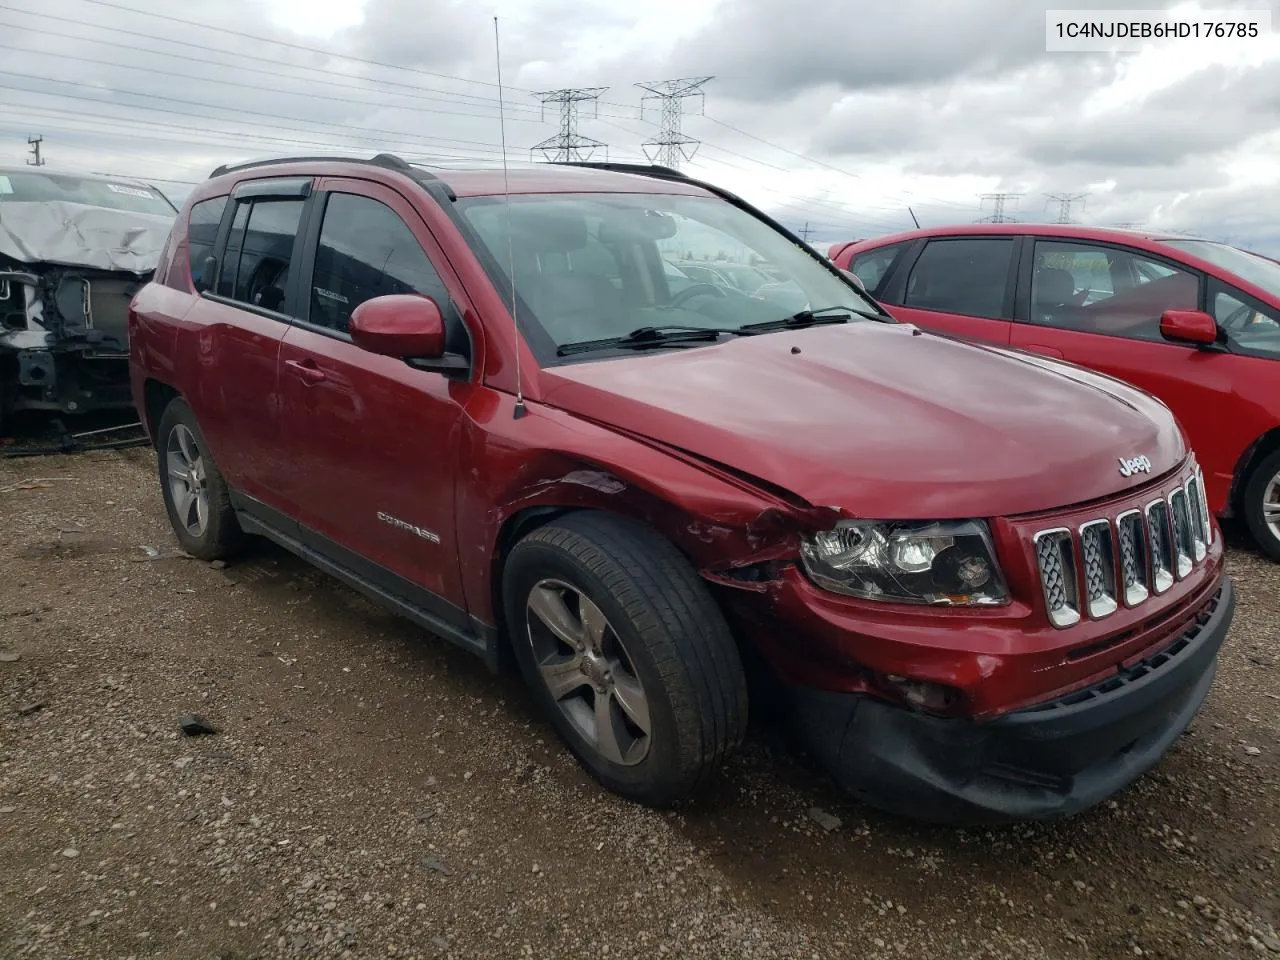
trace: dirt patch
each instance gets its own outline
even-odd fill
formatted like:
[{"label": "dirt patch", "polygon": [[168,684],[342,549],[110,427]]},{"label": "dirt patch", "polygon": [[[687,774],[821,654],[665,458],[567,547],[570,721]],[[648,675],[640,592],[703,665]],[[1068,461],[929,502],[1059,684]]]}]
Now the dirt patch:
[{"label": "dirt patch", "polygon": [[[0,955],[7,958],[492,957],[1030,958],[1278,956],[1280,747],[1280,568],[1237,546],[1228,560],[1241,602],[1213,692],[1194,727],[1150,775],[1099,810],[1064,824],[976,832],[923,827],[871,811],[842,796],[819,771],[783,750],[774,730],[758,728],[715,790],[692,809],[660,815],[609,796],[583,775],[513,681],[493,679],[478,661],[385,612],[301,562],[271,548],[222,570],[175,554],[148,450],[0,462],[0,691]],[[187,738],[178,723],[189,712],[208,718],[219,733]],[[64,478],[23,490],[25,477]]]}]

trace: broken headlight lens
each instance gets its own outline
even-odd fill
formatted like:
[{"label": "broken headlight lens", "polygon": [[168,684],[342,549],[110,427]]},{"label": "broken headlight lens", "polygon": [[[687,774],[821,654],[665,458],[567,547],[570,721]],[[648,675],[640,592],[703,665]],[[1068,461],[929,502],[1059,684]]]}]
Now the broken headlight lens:
[{"label": "broken headlight lens", "polygon": [[834,528],[806,539],[801,546],[802,565],[808,576],[825,589],[859,598],[913,603],[959,605],[996,605],[1008,602],[1008,590],[998,564],[989,530],[983,521],[911,522],[880,522],[845,519]]}]

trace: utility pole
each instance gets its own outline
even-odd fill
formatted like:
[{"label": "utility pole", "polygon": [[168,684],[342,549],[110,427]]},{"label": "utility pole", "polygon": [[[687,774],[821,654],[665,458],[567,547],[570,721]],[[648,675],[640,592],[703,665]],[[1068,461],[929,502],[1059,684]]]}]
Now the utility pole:
[{"label": "utility pole", "polygon": [[47,162],[42,158],[41,153],[42,136],[37,137],[28,137],[27,140],[33,158],[26,161],[28,165],[39,166],[43,165]]},{"label": "utility pole", "polygon": [[1088,194],[1086,193],[1079,193],[1077,194],[1046,194],[1048,200],[1058,202],[1059,206],[1059,212],[1057,223],[1062,224],[1068,224],[1073,222],[1070,217],[1070,212],[1072,204],[1077,201],[1084,201]]},{"label": "utility pole", "polygon": [[642,99],[641,106],[642,120],[644,101],[657,98],[662,102],[659,135],[641,145],[651,162],[677,170],[683,160],[691,160],[701,142],[684,134],[681,129],[683,100],[697,96],[705,100],[705,95],[701,88],[714,77],[707,76],[636,84],[640,88],[648,92]]},{"label": "utility pole", "polygon": [[799,234],[804,241],[808,244],[811,233],[810,223],[806,221],[803,228],[799,232]]},{"label": "utility pole", "polygon": [[994,223],[1015,222],[1015,218],[1008,216],[1004,213],[1005,205],[1007,201],[1020,198],[1023,194],[1015,193],[993,193],[981,195],[981,202],[989,200],[993,202],[993,212],[991,216],[979,218],[978,222],[990,222]]},{"label": "utility pole", "polygon": [[532,95],[542,102],[544,119],[546,104],[558,102],[560,110],[560,132],[534,145],[530,151],[542,151],[548,161],[576,161],[589,159],[596,149],[605,149],[607,159],[607,147],[603,142],[578,134],[578,105],[585,102],[594,103],[608,87],[574,88],[537,92]]}]

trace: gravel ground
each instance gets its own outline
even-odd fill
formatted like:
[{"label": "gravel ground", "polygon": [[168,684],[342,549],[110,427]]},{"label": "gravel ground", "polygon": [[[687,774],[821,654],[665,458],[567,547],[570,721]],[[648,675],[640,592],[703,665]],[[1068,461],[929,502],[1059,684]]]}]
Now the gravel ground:
[{"label": "gravel ground", "polygon": [[[531,711],[516,681],[493,679],[479,662],[375,608],[348,590],[271,547],[224,569],[175,555],[147,449],[0,462],[0,957],[76,958],[589,957],[898,958],[1279,957],[1280,569],[1237,545],[1229,558],[1241,601],[1216,686],[1195,726],[1151,774],[1103,808],[1063,824],[977,832],[924,827],[873,812],[843,797],[817,770],[779,748],[775,730],[757,730],[714,792],[694,808],[663,814],[628,805],[595,787]],[[190,712],[208,719],[217,733],[185,737],[178,724]]]}]

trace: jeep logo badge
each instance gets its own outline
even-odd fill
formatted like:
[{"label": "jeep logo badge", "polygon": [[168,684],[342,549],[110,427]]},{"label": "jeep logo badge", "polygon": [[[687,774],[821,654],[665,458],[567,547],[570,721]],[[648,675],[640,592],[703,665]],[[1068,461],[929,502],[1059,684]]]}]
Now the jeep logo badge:
[{"label": "jeep logo badge", "polygon": [[1152,468],[1152,462],[1145,456],[1139,456],[1134,458],[1119,458],[1119,471],[1123,477],[1128,477],[1138,473],[1150,473]]}]

